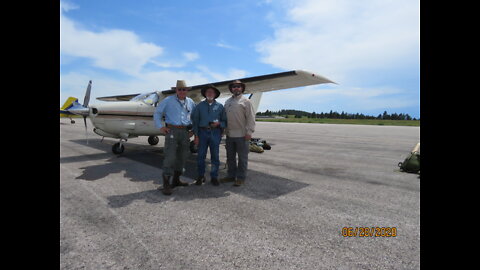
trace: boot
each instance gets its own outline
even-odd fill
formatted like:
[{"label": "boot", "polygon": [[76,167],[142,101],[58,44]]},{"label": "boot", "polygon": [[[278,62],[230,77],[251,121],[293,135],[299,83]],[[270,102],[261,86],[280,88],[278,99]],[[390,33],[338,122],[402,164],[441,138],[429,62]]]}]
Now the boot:
[{"label": "boot", "polygon": [[188,186],[188,183],[186,182],[181,181],[179,177],[180,177],[181,173],[182,172],[176,171],[174,171],[174,174],[171,187],[173,188],[177,186]]},{"label": "boot", "polygon": [[172,193],[170,186],[170,177],[172,176],[168,176],[164,174],[162,174],[163,180],[163,189],[159,188],[165,196],[166,195],[171,195]]},{"label": "boot", "polygon": [[234,186],[240,186],[244,184],[244,180],[240,179],[236,179],[233,185]]},{"label": "boot", "polygon": [[203,182],[205,182],[205,177],[203,176],[200,176],[196,178],[198,179],[193,183],[196,185],[202,185]]},{"label": "boot", "polygon": [[220,179],[220,183],[233,182],[235,181],[235,177],[227,177],[229,176],[222,178]]},{"label": "boot", "polygon": [[211,182],[214,186],[218,186],[219,184],[219,182],[217,178],[211,178]]}]

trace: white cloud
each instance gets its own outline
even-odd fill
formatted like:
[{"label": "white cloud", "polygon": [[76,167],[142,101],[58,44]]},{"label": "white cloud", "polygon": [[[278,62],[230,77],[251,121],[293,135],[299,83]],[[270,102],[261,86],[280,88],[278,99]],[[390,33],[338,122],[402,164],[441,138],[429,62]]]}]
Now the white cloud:
[{"label": "white cloud", "polygon": [[243,78],[247,76],[247,71],[233,68],[229,69],[226,74],[212,71],[206,66],[200,65],[198,65],[197,68],[198,69],[212,78],[217,81],[222,81],[238,79]]},{"label": "white cloud", "polygon": [[163,68],[176,68],[183,67],[189,63],[190,62],[197,60],[200,56],[198,53],[194,52],[184,52],[183,54],[182,52],[183,59],[174,61],[159,61],[151,59],[150,58],[149,62]]},{"label": "white cloud", "polygon": [[193,61],[197,60],[199,58],[199,54],[194,52],[184,52],[183,55],[186,61],[190,62]]},{"label": "white cloud", "polygon": [[68,1],[60,1],[60,9],[66,12],[70,10],[77,9],[78,7],[77,5]]},{"label": "white cloud", "polygon": [[229,44],[222,40],[218,42],[214,45],[221,48],[224,48],[234,50],[238,50],[239,48]]},{"label": "white cloud", "polygon": [[[340,0],[304,0],[283,2],[287,10],[285,21],[274,21],[271,25],[275,28],[274,37],[259,42],[256,47],[262,56],[262,62],[287,70],[300,68],[317,72],[339,82],[346,80],[353,73],[358,70],[375,69],[404,65],[418,60],[419,42],[419,0],[397,1],[375,0],[362,1]],[[280,13],[276,16],[269,16],[270,20],[274,18],[283,18]]]},{"label": "white cloud", "polygon": [[279,91],[264,94],[260,109],[304,108],[309,107],[317,111],[338,108],[352,113],[385,108],[398,109],[405,107],[419,106],[419,99],[412,93],[420,89],[406,89],[393,83],[389,85],[388,79],[381,76],[390,70],[389,76],[396,76],[397,81],[405,81],[396,70],[418,69],[419,59],[419,0],[394,1],[390,0],[367,0],[363,1],[343,0],[287,0],[269,3],[275,7],[266,16],[274,30],[273,35],[269,38],[256,43],[256,49],[261,55],[262,62],[284,70],[303,69],[320,74],[338,83],[334,86],[326,85]]},{"label": "white cloud", "polygon": [[[134,32],[115,29],[99,32],[95,32],[83,29],[82,27],[67,17],[62,12],[60,24],[60,48],[61,54],[77,57],[83,57],[91,59],[94,66],[102,68],[120,71],[130,75],[135,75],[140,73],[142,67],[152,59],[161,55],[163,51],[163,48],[152,43],[142,41]],[[63,10],[70,10],[73,6],[63,3]]]}]

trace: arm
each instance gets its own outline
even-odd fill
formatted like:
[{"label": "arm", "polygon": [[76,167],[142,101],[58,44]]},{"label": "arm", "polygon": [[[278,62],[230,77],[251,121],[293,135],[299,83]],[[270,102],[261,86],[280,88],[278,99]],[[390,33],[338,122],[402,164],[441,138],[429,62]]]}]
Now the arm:
[{"label": "arm", "polygon": [[165,110],[166,104],[166,100],[163,100],[158,106],[155,111],[153,115],[154,123],[156,128],[160,128],[159,129],[163,127],[162,120],[163,115]]},{"label": "arm", "polygon": [[250,100],[247,100],[246,103],[246,134],[245,138],[248,140],[250,140],[253,133],[254,133],[255,127],[255,116],[252,104],[251,104]]},{"label": "arm", "polygon": [[164,114],[167,102],[167,100],[163,100],[158,106],[155,111],[153,115],[155,127],[159,128],[162,134],[163,132],[164,134],[169,133],[169,128],[163,126],[162,121],[163,114]]},{"label": "arm", "polygon": [[220,126],[223,130],[224,129],[227,127],[227,120],[226,111],[224,107],[222,105],[222,109],[221,111],[219,121],[220,119]]},{"label": "arm", "polygon": [[195,106],[191,114],[191,119],[193,128],[193,132],[195,136],[198,136],[198,131],[199,125],[198,127],[199,121],[199,106]]}]

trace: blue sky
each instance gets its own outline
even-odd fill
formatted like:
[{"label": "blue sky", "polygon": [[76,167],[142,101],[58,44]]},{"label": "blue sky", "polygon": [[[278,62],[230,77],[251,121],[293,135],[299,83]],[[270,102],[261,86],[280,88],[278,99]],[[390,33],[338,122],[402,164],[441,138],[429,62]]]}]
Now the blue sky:
[{"label": "blue sky", "polygon": [[93,81],[91,103],[100,102],[92,99],[101,96],[126,94],[168,89],[175,84],[177,79],[182,79],[191,85],[299,69],[311,71],[335,81],[339,85],[325,84],[264,93],[259,111],[289,109],[322,112],[333,111],[377,115],[384,111],[410,114],[414,117],[420,118],[419,23],[419,0],[396,1],[382,0],[315,0],[227,1],[223,0],[179,1],[164,0],[160,1],[90,0],[61,0],[60,43],[60,105],[71,95],[82,100],[89,80]]}]

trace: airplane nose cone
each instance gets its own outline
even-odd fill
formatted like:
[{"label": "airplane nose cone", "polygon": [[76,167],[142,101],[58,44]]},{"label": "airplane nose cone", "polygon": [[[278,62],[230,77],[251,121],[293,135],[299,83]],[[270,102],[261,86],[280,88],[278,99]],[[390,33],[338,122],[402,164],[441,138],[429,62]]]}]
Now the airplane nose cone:
[{"label": "airplane nose cone", "polygon": [[88,116],[89,114],[89,108],[86,108],[82,106],[80,108],[80,106],[78,107],[73,107],[67,110],[70,112],[77,115]]}]

